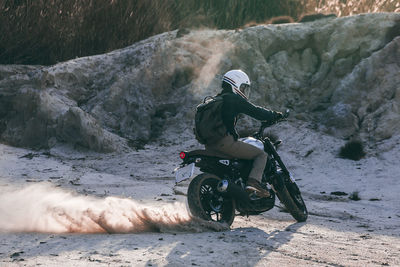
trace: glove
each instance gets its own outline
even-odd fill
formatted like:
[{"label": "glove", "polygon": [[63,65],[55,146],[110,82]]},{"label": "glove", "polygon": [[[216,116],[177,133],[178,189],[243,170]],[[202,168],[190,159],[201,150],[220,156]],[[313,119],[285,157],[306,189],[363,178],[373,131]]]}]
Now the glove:
[{"label": "glove", "polygon": [[287,119],[285,118],[289,117],[290,112],[288,108],[284,113],[280,112],[276,112],[275,116],[275,120],[278,121],[283,119]]},{"label": "glove", "polygon": [[283,114],[283,118],[285,118],[285,119],[289,117],[290,113],[290,110],[288,109],[287,108]]},{"label": "glove", "polygon": [[285,118],[283,113],[281,112],[276,112],[275,115],[275,121],[278,121],[284,118]]}]

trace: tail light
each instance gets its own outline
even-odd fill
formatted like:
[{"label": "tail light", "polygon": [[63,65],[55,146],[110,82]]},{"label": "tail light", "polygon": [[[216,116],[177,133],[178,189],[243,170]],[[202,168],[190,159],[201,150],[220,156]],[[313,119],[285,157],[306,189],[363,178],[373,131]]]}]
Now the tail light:
[{"label": "tail light", "polygon": [[184,159],[186,157],[186,153],[184,152],[180,152],[179,156],[180,156],[181,159]]}]

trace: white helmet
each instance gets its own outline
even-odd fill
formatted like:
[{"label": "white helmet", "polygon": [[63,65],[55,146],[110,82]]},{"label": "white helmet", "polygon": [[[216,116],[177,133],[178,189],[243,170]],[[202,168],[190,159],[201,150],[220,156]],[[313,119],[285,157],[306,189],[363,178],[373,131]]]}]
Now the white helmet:
[{"label": "white helmet", "polygon": [[241,70],[229,70],[223,77],[223,82],[230,84],[232,88],[232,92],[241,96],[247,100],[249,96],[250,92],[250,80],[247,74]]}]

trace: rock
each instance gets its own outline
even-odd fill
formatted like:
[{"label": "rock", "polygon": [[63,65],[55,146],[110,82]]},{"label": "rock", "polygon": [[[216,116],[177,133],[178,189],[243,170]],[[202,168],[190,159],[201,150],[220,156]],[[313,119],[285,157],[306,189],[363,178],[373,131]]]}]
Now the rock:
[{"label": "rock", "polygon": [[80,145],[98,151],[104,151],[106,152],[115,150],[115,145],[119,138],[123,144],[123,140],[117,136],[104,130],[90,114],[86,113],[78,107],[72,107],[64,114],[59,118],[57,128],[57,133],[56,133],[58,140]]},{"label": "rock", "polygon": [[335,191],[330,193],[332,194],[330,195],[342,196],[349,195],[347,193],[340,191]]},{"label": "rock", "polygon": [[[0,65],[0,141],[14,145],[35,148],[50,148],[61,141],[99,151],[115,151],[128,149],[128,145],[138,148],[150,141],[158,140],[163,143],[168,143],[183,135],[192,136],[194,108],[205,96],[220,92],[221,75],[232,68],[241,68],[251,76],[253,90],[250,99],[256,104],[280,110],[291,108],[295,118],[313,121],[318,129],[342,138],[358,137],[374,143],[400,133],[400,74],[400,13],[375,13],[339,18],[319,19],[305,23],[290,23],[275,25],[262,25],[236,30],[199,30],[167,32],[136,43],[131,46],[106,54],[75,59],[48,67],[40,66]],[[240,123],[245,127],[253,127],[255,122],[247,118]]]}]

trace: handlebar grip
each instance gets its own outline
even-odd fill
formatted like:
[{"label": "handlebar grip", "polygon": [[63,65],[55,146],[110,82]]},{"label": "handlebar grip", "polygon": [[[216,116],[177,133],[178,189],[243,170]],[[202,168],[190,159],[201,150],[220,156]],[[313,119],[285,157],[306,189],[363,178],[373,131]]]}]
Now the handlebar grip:
[{"label": "handlebar grip", "polygon": [[275,121],[261,121],[261,126],[262,128],[266,128],[273,125],[274,124],[280,121],[284,120],[289,117],[290,113],[290,111],[291,110],[287,109],[282,113],[279,114],[282,114],[280,118]]}]

